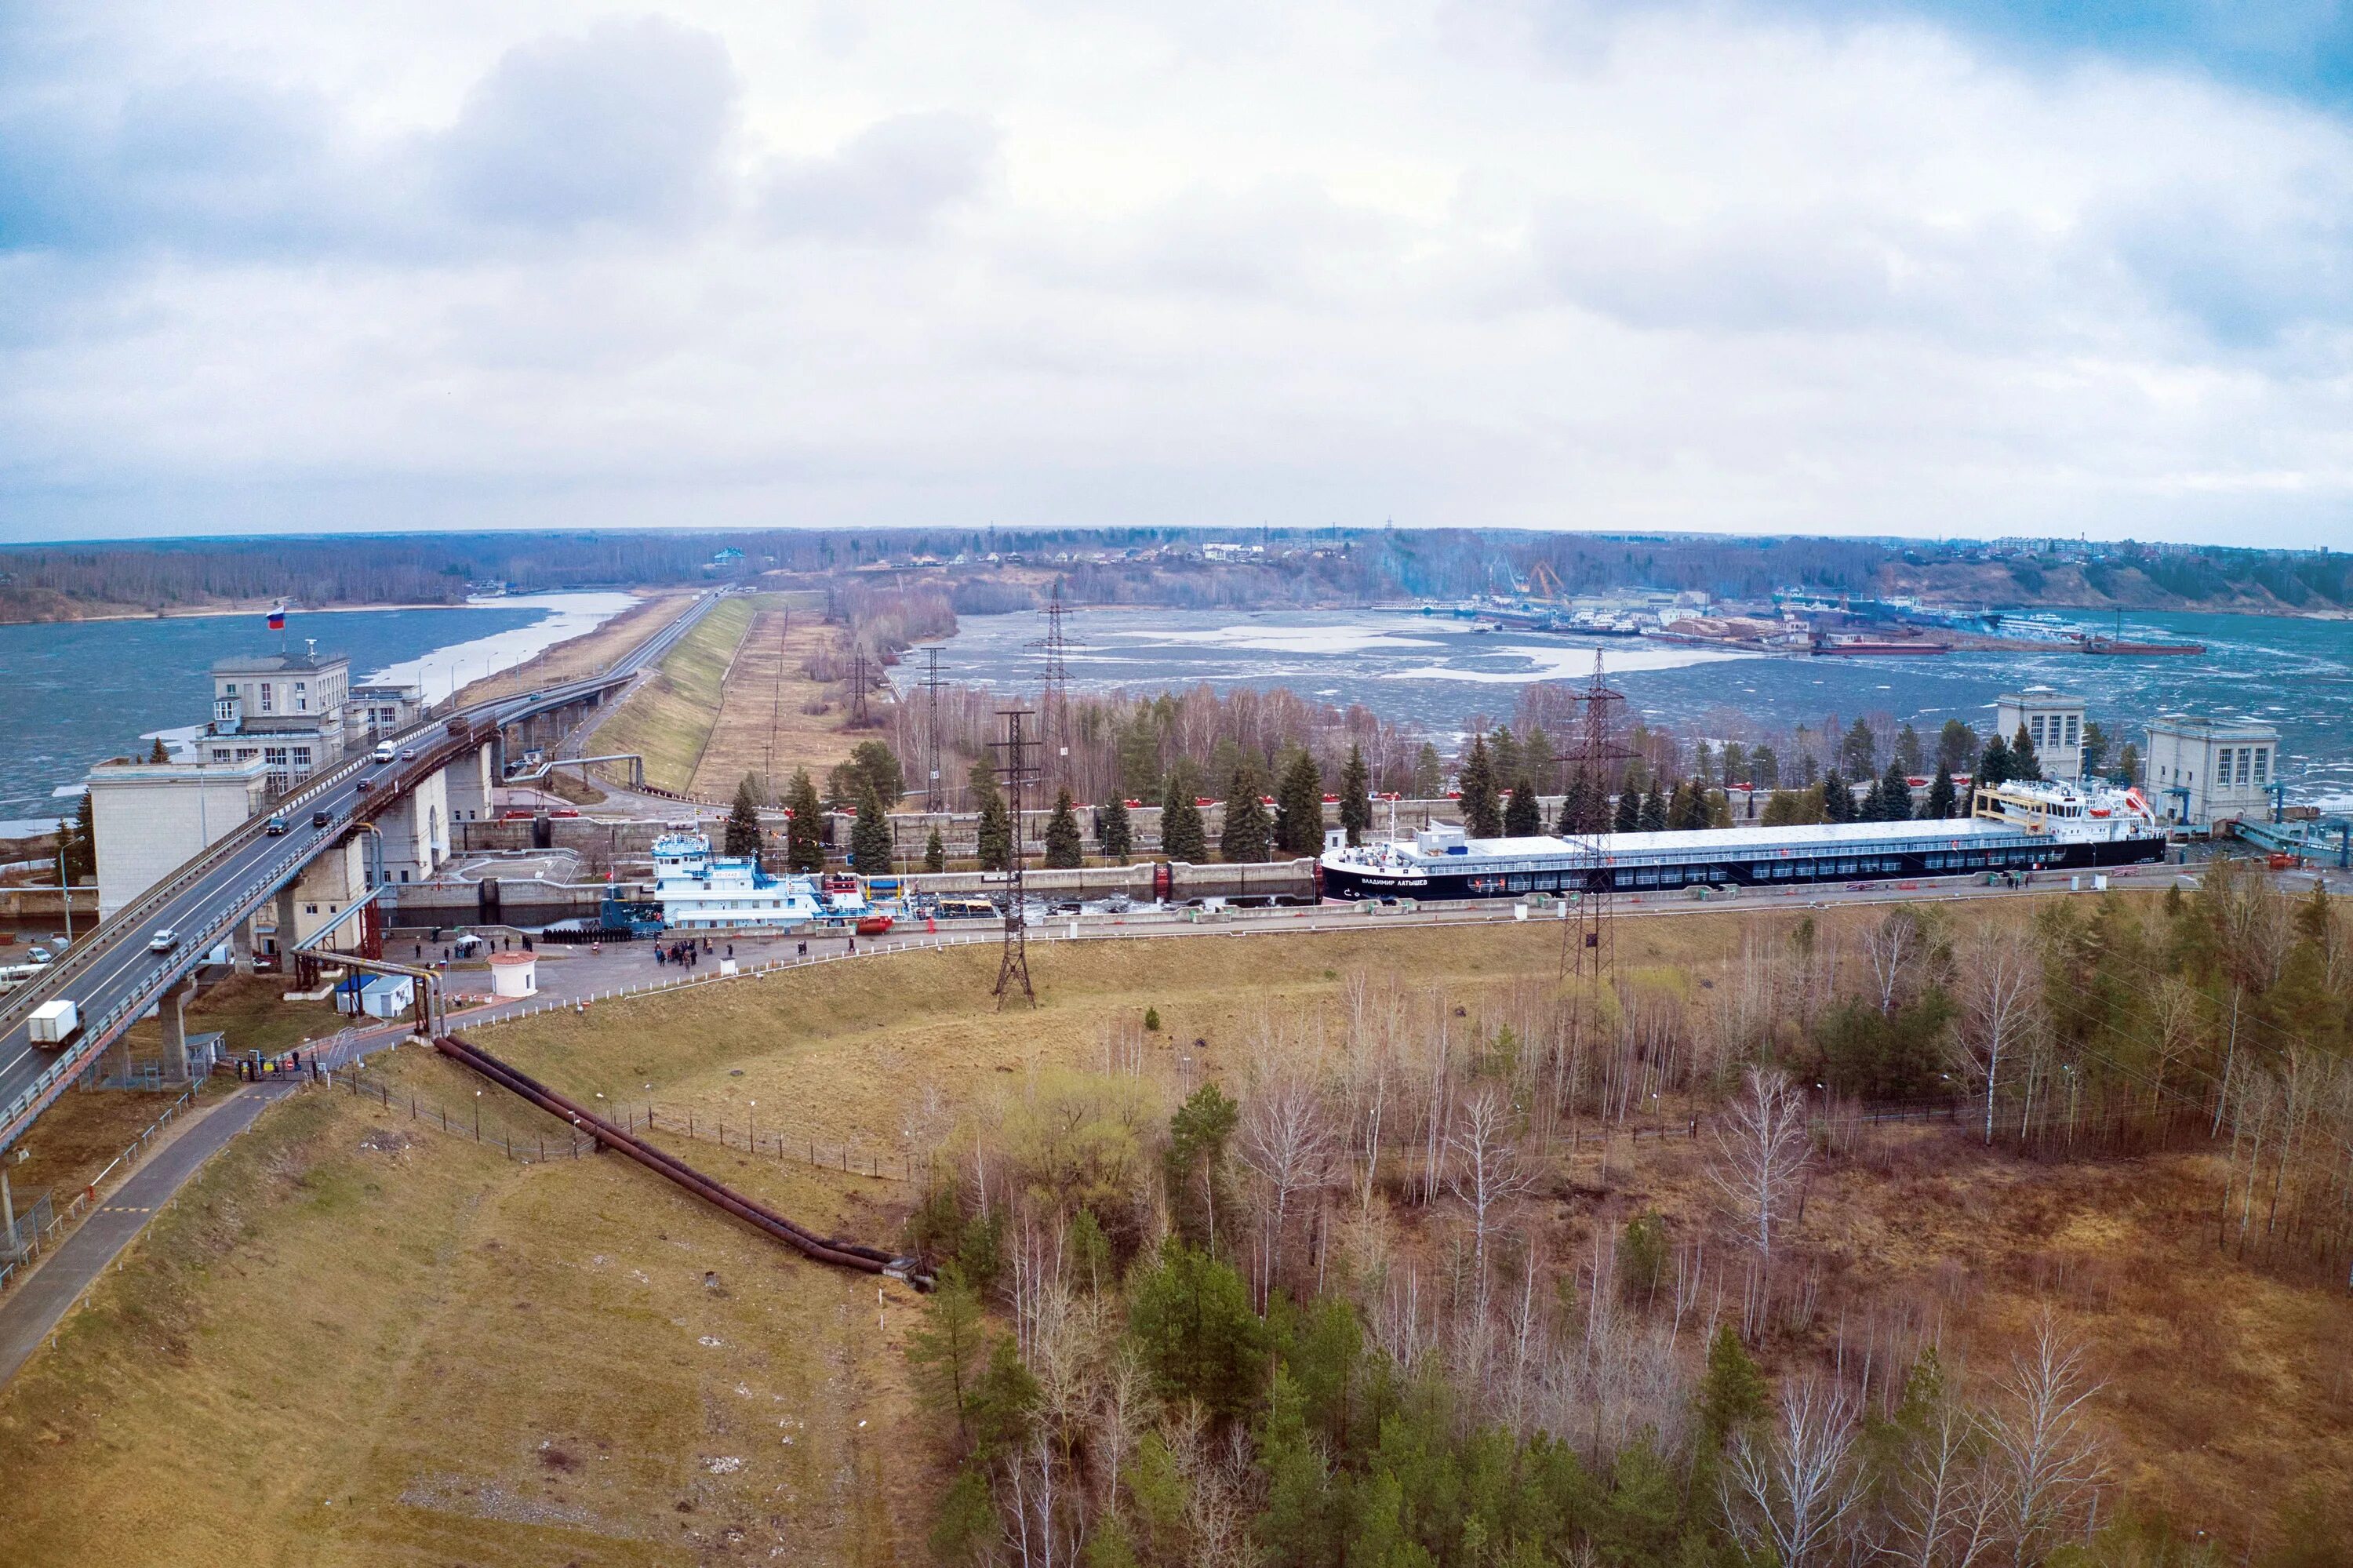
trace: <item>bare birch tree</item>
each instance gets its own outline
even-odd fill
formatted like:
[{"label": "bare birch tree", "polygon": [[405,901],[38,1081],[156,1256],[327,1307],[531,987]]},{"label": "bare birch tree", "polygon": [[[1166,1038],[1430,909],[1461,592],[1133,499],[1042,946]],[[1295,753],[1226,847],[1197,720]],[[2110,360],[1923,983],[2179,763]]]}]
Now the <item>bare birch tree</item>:
[{"label": "bare birch tree", "polygon": [[1989,1146],[1993,1139],[1996,1098],[2006,1069],[2010,1069],[2016,1056],[2024,1052],[2040,1023],[2041,965],[2021,941],[2007,934],[1990,937],[1974,956],[1961,990],[1965,1026],[1956,1034],[1962,1067],[1982,1084],[1984,1095],[1984,1142]]},{"label": "bare birch tree", "polygon": [[1248,1097],[1242,1111],[1238,1152],[1242,1162],[1263,1185],[1271,1198],[1267,1277],[1270,1284],[1279,1269],[1289,1212],[1296,1196],[1321,1188],[1328,1179],[1335,1147],[1318,1085],[1303,1074],[1278,1066],[1262,1074]]},{"label": "bare birch tree", "polygon": [[1729,1202],[1768,1267],[1778,1234],[1811,1157],[1802,1098],[1785,1073],[1769,1066],[1751,1065],[1746,1071],[1743,1092],[1725,1105],[1714,1125],[1714,1147],[1708,1165],[1709,1177]]},{"label": "bare birch tree", "polygon": [[1471,1211],[1473,1234],[1473,1267],[1480,1304],[1484,1305],[1488,1287],[1487,1244],[1498,1206],[1527,1189],[1534,1178],[1522,1162],[1513,1128],[1514,1114],[1505,1097],[1492,1087],[1482,1087],[1464,1098],[1456,1129],[1447,1140],[1451,1158],[1446,1176],[1447,1186]]},{"label": "bare birch tree", "polygon": [[1884,1016],[1892,1013],[1911,973],[1927,949],[1926,933],[1917,913],[1908,906],[1897,906],[1862,937],[1862,950],[1874,990],[1879,1012]]},{"label": "bare birch tree", "polygon": [[1912,1568],[1972,1568],[1993,1560],[2002,1542],[2011,1503],[2007,1468],[1995,1462],[1986,1422],[1978,1413],[1953,1400],[1944,1398],[1927,1416],[1889,1487],[1887,1537],[1879,1546],[1881,1555]]},{"label": "bare birch tree", "polygon": [[1849,1533],[1864,1495],[1860,1468],[1853,1459],[1856,1433],[1853,1410],[1842,1393],[1821,1380],[1809,1377],[1785,1383],[1767,1432],[1738,1434],[1728,1455],[1723,1483],[1726,1515],[1742,1547],[1785,1568],[1811,1568],[1833,1560]]},{"label": "bare birch tree", "polygon": [[1989,1436],[2006,1468],[2006,1528],[2012,1562],[2021,1568],[2036,1562],[2089,1515],[2102,1473],[2102,1457],[2085,1406],[2104,1385],[2090,1374],[2084,1347],[2065,1336],[2049,1313],[2039,1319],[2031,1346],[2015,1356],[2002,1384],[2006,1406],[1989,1423]]}]

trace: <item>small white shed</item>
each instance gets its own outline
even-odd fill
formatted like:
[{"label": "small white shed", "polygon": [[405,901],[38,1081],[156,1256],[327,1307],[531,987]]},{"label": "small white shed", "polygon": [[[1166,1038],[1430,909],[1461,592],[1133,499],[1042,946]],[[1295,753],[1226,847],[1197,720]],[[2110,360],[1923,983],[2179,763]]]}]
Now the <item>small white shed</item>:
[{"label": "small white shed", "polygon": [[500,952],[490,955],[489,961],[494,996],[501,998],[524,998],[535,994],[535,954],[531,952]]},{"label": "small white shed", "polygon": [[363,1014],[378,1019],[392,1019],[410,1011],[415,1003],[415,981],[408,976],[362,976],[355,974],[338,987],[336,997],[339,1011],[354,1016]]}]

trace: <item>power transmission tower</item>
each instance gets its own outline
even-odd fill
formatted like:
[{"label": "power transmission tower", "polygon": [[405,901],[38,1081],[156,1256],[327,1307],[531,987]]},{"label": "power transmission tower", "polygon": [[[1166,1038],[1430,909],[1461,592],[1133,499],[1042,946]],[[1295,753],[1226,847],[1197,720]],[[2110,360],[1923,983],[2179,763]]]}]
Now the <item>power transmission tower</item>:
[{"label": "power transmission tower", "polygon": [[939,693],[944,683],[941,678],[940,650],[936,645],[925,648],[925,666],[920,684],[926,694],[925,736],[927,757],[926,811],[934,814],[942,810],[942,787],[939,762]]},{"label": "power transmission tower", "polygon": [[1066,608],[1061,598],[1061,584],[1058,577],[1043,612],[1049,626],[1045,637],[1030,645],[1042,652],[1045,667],[1039,715],[1040,742],[1046,746],[1050,782],[1068,786],[1070,748],[1067,652],[1068,643],[1064,628]]},{"label": "power transmission tower", "polygon": [[[1614,876],[1607,857],[1608,832],[1599,828],[1576,837],[1578,853],[1572,875],[1575,897],[1565,917],[1561,978],[1576,980],[1571,994],[1595,1000],[1611,977],[1614,962]],[[1596,647],[1592,680],[1576,698],[1581,708],[1575,767],[1588,781],[1588,800],[1597,816],[1605,809],[1610,780],[1635,753],[1616,739],[1619,709],[1627,699],[1606,683],[1602,649]]]},{"label": "power transmission tower", "polygon": [[1029,711],[1015,707],[997,711],[1003,725],[1003,737],[990,744],[996,754],[999,782],[1008,793],[1012,825],[1010,856],[1008,869],[1006,918],[1000,966],[993,993],[1001,1011],[1016,986],[1034,1008],[1036,1000],[1027,963],[1023,817],[1027,785],[1037,780],[1035,755],[1039,742],[1026,728]]},{"label": "power transmission tower", "polygon": [[851,705],[848,724],[850,728],[866,728],[871,723],[868,706],[871,675],[867,653],[862,642],[854,642],[852,650],[851,691]]}]

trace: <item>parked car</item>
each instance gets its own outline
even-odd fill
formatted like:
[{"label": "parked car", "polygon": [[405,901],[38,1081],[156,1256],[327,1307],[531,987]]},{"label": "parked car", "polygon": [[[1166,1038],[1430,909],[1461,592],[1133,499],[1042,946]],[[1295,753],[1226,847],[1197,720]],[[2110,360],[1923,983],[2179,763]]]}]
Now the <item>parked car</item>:
[{"label": "parked car", "polygon": [[157,929],[152,936],[148,947],[150,951],[161,953],[170,952],[179,945],[179,937],[170,927]]},{"label": "parked car", "polygon": [[283,815],[271,815],[265,825],[265,833],[270,836],[283,835],[289,832],[289,822]]},{"label": "parked car", "polygon": [[28,949],[27,958],[30,962],[37,965],[45,965],[53,961],[53,955],[45,946],[36,945]]}]

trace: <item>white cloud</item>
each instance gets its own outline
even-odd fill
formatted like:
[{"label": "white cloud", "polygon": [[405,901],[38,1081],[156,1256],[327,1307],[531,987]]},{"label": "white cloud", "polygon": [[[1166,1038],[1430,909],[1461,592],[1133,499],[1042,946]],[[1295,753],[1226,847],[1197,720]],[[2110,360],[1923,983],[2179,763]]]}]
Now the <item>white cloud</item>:
[{"label": "white cloud", "polygon": [[562,6],[332,9],[235,0],[196,12],[157,6],[0,45],[1,531],[45,535],[185,526],[549,523],[1330,522],[2003,533],[2041,530],[2335,543],[2348,494],[2353,144],[2332,114],[2154,67],[2021,61],[1926,26],[1774,21],[1735,10],[1361,6],[1191,8],[1180,16],[952,0],[917,12],[704,5],[617,19]]}]

